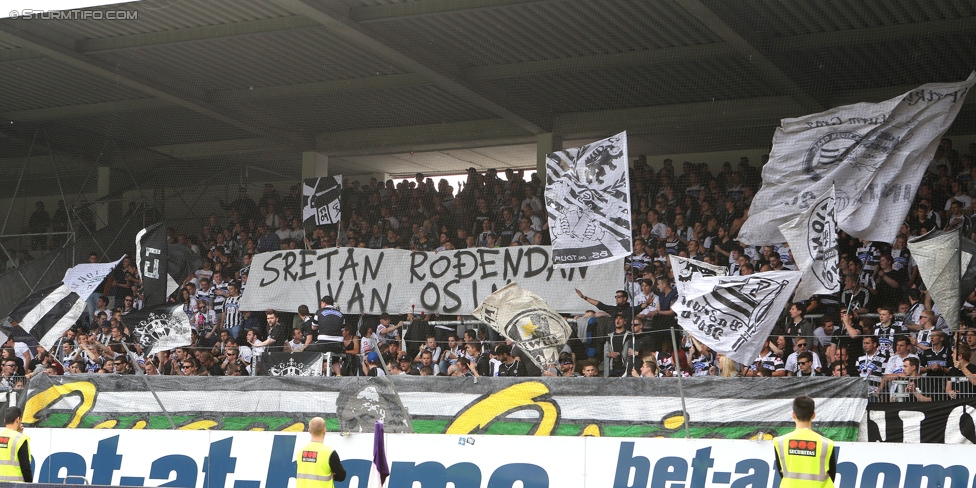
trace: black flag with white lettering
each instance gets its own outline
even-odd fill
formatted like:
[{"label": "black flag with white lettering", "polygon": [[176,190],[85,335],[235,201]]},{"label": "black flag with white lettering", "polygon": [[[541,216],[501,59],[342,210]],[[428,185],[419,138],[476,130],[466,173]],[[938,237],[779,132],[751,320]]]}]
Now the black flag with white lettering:
[{"label": "black flag with white lettering", "polygon": [[341,218],[341,211],[342,175],[305,179],[303,187],[303,202],[302,217],[304,225],[324,225],[337,224]]},{"label": "black flag with white lettering", "polygon": [[136,263],[143,282],[144,307],[148,308],[165,303],[168,295],[167,290],[168,256],[166,229],[164,223],[160,222],[141,230],[136,237],[137,252],[136,257]]}]

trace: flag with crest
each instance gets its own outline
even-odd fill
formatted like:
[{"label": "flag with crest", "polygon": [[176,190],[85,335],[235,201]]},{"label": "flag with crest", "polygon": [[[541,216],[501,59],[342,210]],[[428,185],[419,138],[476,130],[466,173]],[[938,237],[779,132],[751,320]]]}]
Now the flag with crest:
[{"label": "flag with crest", "polygon": [[609,138],[579,147],[547,154],[545,195],[554,266],[558,268],[579,267],[617,260],[630,255],[633,249],[632,242],[629,170],[626,131]]}]

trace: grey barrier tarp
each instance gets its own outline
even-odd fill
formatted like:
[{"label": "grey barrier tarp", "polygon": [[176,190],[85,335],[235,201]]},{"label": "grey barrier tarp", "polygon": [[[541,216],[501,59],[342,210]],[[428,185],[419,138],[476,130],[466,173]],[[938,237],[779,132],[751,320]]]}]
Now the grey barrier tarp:
[{"label": "grey barrier tarp", "polygon": [[466,434],[473,433],[506,434],[684,437],[765,438],[792,429],[791,402],[797,395],[809,395],[817,400],[817,429],[837,440],[855,440],[866,408],[867,389],[860,378],[686,378],[683,384],[688,417],[683,416],[678,384],[675,378],[437,378],[404,376],[372,378],[358,377],[202,377],[87,375],[56,377],[36,376],[19,402],[25,410],[24,422],[38,427],[164,428],[247,430],[301,430],[312,416],[326,416],[330,428],[349,432],[372,431],[373,421],[384,418],[389,432]]}]

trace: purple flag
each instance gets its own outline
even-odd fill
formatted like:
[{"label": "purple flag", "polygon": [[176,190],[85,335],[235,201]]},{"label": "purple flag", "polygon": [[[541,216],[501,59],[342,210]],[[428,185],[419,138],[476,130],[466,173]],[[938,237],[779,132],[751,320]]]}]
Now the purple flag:
[{"label": "purple flag", "polygon": [[385,443],[384,438],[384,423],[377,421],[374,428],[374,438],[373,461],[371,466],[367,488],[381,488],[385,483],[389,475],[389,469],[386,457]]}]

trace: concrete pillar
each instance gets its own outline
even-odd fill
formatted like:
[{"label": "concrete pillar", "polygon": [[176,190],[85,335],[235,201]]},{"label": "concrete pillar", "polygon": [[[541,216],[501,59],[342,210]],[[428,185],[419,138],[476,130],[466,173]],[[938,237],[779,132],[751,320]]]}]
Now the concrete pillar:
[{"label": "concrete pillar", "polygon": [[328,155],[313,151],[306,151],[302,153],[302,179],[329,176],[329,160]]},{"label": "concrete pillar", "polygon": [[546,165],[547,155],[552,152],[562,150],[562,140],[559,135],[552,133],[545,133],[537,135],[537,169],[539,180],[545,183]]}]

